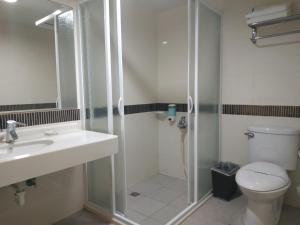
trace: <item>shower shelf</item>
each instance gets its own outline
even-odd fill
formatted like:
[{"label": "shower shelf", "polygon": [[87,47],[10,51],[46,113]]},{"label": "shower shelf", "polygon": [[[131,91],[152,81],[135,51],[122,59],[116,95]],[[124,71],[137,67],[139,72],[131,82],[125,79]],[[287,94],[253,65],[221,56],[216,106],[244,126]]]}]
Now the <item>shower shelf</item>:
[{"label": "shower shelf", "polygon": [[283,23],[299,20],[300,20],[300,14],[296,15],[285,17],[259,22],[252,23],[248,25],[252,30],[252,35],[250,39],[254,45],[255,43],[256,45],[257,40],[274,37],[293,34],[300,33],[300,28],[296,30],[290,30],[292,31],[278,33],[270,34],[262,36],[258,36],[257,31],[258,28],[261,27],[273,25]]}]

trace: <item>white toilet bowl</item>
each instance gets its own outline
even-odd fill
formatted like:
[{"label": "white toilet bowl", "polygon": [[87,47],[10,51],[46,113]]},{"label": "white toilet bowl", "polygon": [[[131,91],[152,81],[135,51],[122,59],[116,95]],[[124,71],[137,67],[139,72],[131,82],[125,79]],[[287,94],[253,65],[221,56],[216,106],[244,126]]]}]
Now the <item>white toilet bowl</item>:
[{"label": "white toilet bowl", "polygon": [[280,217],[284,195],[288,189],[290,185],[290,180],[285,170],[279,166],[272,163],[262,162],[254,162],[243,167],[239,170],[236,176],[236,180],[240,188],[243,193],[248,199],[248,203],[245,214],[243,216],[243,223],[246,225],[276,225],[278,222]]}]

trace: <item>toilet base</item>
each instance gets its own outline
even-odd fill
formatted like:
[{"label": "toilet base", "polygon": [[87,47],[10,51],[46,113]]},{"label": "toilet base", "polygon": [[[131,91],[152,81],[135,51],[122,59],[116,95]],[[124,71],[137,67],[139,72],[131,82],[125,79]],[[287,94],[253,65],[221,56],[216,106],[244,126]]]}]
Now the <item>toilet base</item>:
[{"label": "toilet base", "polygon": [[277,225],[279,221],[281,213],[282,206],[283,200],[283,196],[276,200],[274,200],[260,201],[248,199],[248,205],[246,209],[246,211],[243,217],[243,221],[244,225]]}]

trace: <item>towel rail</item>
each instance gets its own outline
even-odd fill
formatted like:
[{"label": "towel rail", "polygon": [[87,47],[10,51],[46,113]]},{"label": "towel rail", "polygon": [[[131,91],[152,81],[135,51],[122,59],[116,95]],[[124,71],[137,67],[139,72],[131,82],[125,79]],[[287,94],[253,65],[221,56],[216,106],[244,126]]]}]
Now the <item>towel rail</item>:
[{"label": "towel rail", "polygon": [[258,36],[258,34],[257,30],[259,27],[268,26],[276,24],[289,22],[293,21],[300,20],[300,13],[299,15],[295,15],[281,18],[265,21],[260,22],[252,23],[248,25],[252,30],[252,34],[250,39],[254,45],[255,43],[256,45],[257,40],[275,37],[294,34],[300,33],[300,29],[290,31],[286,32],[277,33],[260,36]]},{"label": "towel rail", "polygon": [[284,17],[270,20],[258,22],[252,23],[248,25],[251,29],[252,28],[258,27],[271,25],[275,24],[288,22],[298,20],[300,20],[300,14],[298,15],[296,15]]},{"label": "towel rail", "polygon": [[300,33],[300,28],[299,30],[295,30],[287,32],[284,32],[272,34],[260,36],[257,36],[257,32],[255,28],[255,31],[252,31],[252,37],[250,38],[253,44],[256,44],[256,41],[259,40],[269,38],[281,36],[295,34]]}]

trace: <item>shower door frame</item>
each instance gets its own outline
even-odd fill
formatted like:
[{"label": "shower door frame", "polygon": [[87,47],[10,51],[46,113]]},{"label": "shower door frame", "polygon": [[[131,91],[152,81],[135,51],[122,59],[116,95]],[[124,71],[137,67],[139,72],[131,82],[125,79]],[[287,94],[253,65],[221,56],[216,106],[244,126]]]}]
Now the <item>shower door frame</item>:
[{"label": "shower door frame", "polygon": [[[76,2],[73,12],[74,12],[75,53],[76,69],[77,79],[77,87],[80,93],[78,98],[80,105],[80,109],[85,109],[86,107],[84,87],[84,64],[82,48],[83,44],[82,35],[82,26],[80,18],[80,4],[90,0],[82,0]],[[110,0],[100,0],[103,2],[104,10],[104,14],[105,22],[104,20],[105,43],[106,72],[107,86],[107,123],[108,133],[113,134],[113,110],[112,91],[111,68],[111,56],[110,33],[110,23],[109,10]],[[115,211],[115,200],[114,159],[114,155],[108,157],[111,163],[110,170],[111,168],[112,177],[111,181],[112,189],[110,194],[111,196],[111,208],[105,208],[101,206],[97,205],[89,200],[88,185],[88,175],[87,171],[88,163],[84,164],[84,178],[85,200],[84,207],[89,210],[104,217],[109,218],[111,213],[113,214]],[[80,110],[80,116],[81,128],[86,130],[86,110]]]},{"label": "shower door frame", "polygon": [[[196,92],[197,90],[196,80],[198,75],[198,52],[198,36],[199,0],[188,0],[188,36],[188,51],[189,49],[188,68],[188,96],[187,100],[188,104],[188,118],[189,128],[192,117],[197,122],[198,105]],[[189,172],[188,181],[188,187],[189,205],[180,213],[170,221],[166,225],[177,224],[181,222],[203,204],[211,197],[211,190],[199,200],[198,197],[198,173],[197,128],[194,133],[188,130],[188,151],[193,153],[192,157],[188,157]],[[84,108],[83,76],[81,47],[82,45],[79,13],[79,5],[78,3],[74,9],[74,30],[75,34],[76,70],[80,75],[77,80],[79,89],[81,93],[80,100],[81,109]],[[121,23],[121,0],[115,0],[117,5],[117,37],[119,57],[119,63],[120,90],[123,85],[123,82],[122,53],[122,46]],[[112,212],[113,220],[122,224],[137,224],[116,211],[115,192],[115,173],[114,156],[111,157],[112,183],[113,189],[111,194],[113,199],[112,206]],[[111,79],[107,91],[110,99],[107,103],[108,111],[108,122],[109,132],[113,134],[113,115],[112,88]],[[102,208],[88,201],[87,174],[85,170],[86,198],[85,206],[90,210],[98,214],[109,216],[109,214],[105,213]],[[123,89],[119,92],[121,93],[119,107],[119,116],[121,116],[124,121]],[[105,22],[106,32],[108,32],[110,27],[109,14],[109,8],[106,7],[106,20]],[[81,117],[82,127],[85,128],[85,110],[81,110]],[[110,4],[108,0],[103,0],[106,4]],[[122,132],[125,133],[124,123],[123,125]],[[194,139],[192,145],[191,143],[191,139]],[[192,89],[191,84],[195,84]],[[125,186],[126,184],[126,174],[125,176]],[[109,57],[111,56],[109,48]],[[126,166],[126,160],[124,156],[125,164]],[[125,209],[126,207],[126,198],[125,200]]]}]

